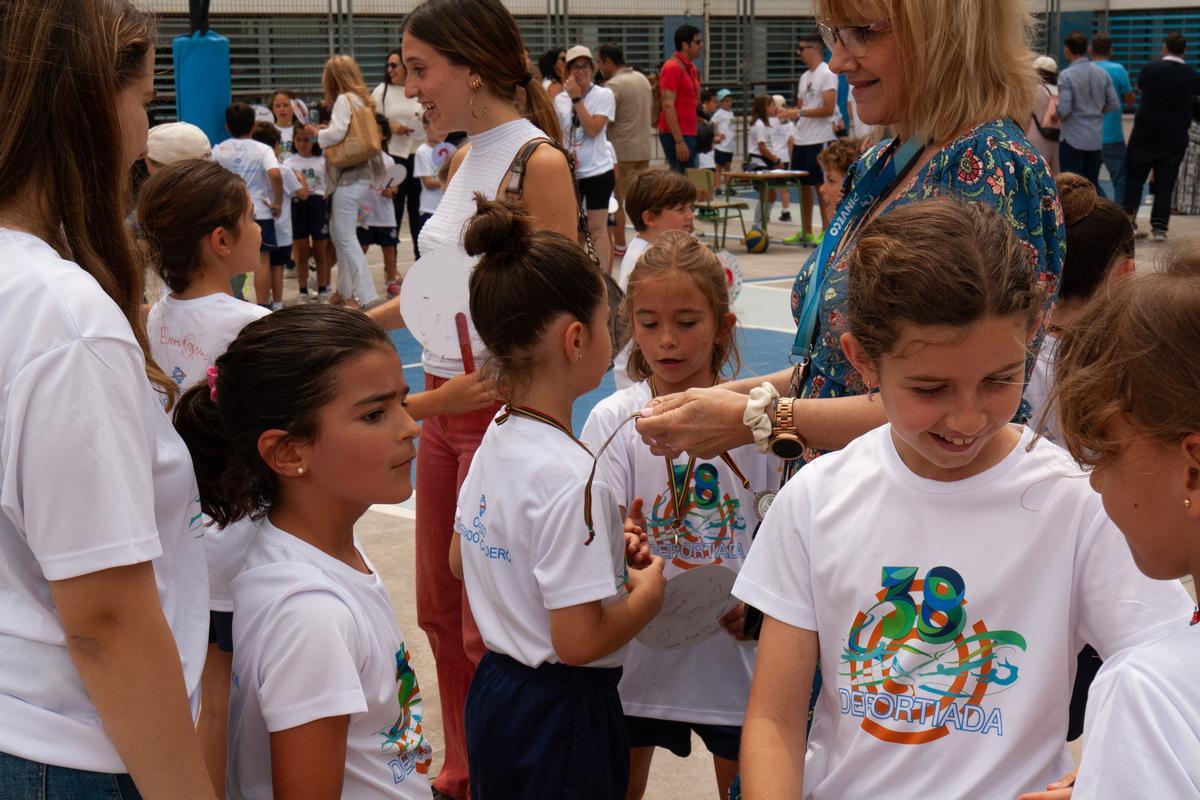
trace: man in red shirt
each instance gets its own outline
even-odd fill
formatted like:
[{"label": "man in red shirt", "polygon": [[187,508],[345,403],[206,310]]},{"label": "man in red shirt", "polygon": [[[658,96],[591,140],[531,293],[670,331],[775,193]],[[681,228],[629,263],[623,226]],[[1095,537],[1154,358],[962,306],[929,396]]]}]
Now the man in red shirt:
[{"label": "man in red shirt", "polygon": [[699,57],[703,47],[701,32],[693,26],[685,24],[679,27],[674,33],[675,54],[662,65],[658,84],[661,95],[661,110],[657,123],[661,143],[669,168],[682,173],[686,167],[696,167],[697,124],[697,109],[699,100],[700,80],[694,61]]}]

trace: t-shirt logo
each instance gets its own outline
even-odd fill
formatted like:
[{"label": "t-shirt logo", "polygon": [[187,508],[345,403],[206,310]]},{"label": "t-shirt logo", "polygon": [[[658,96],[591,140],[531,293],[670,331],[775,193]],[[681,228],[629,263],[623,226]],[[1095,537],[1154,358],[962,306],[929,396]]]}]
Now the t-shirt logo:
[{"label": "t-shirt logo", "polygon": [[383,739],[380,745],[381,752],[396,756],[387,763],[396,784],[402,783],[413,771],[423,775],[428,772],[432,758],[432,745],[424,738],[422,730],[422,697],[415,674],[409,662],[410,654],[402,643],[396,654],[396,676],[400,714],[393,726],[377,732]]},{"label": "t-shirt logo", "polygon": [[[881,587],[871,606],[855,615],[842,653],[838,692],[842,715],[862,717],[861,729],[888,743],[922,745],[950,735],[951,729],[983,735],[1004,733],[1001,708],[983,704],[987,697],[1010,688],[1018,681],[1019,667],[1010,660],[1027,649],[1026,639],[1016,631],[989,631],[982,619],[968,623],[965,581],[957,571],[944,565],[930,568],[923,579],[917,579],[918,567],[882,567]],[[913,595],[922,597],[919,605]]]},{"label": "t-shirt logo", "polygon": [[[671,496],[672,488],[668,485],[655,498],[646,516],[650,551],[684,570],[704,564],[720,564],[729,559],[741,561],[745,558],[744,546],[737,539],[737,534],[746,530],[747,525],[738,496],[722,492],[717,468],[712,463],[701,463],[695,466],[690,484],[682,488],[683,496],[681,506],[683,525],[677,543],[673,527],[675,511]],[[687,466],[682,464],[673,464],[675,484],[680,487],[686,479]]]}]

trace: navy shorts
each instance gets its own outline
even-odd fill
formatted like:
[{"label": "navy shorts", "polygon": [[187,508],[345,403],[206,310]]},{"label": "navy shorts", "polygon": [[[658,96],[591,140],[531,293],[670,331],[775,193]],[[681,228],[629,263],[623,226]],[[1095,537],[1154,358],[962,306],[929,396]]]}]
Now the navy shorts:
[{"label": "navy shorts", "polygon": [[816,144],[812,145],[794,145],[792,150],[791,169],[807,171],[809,176],[799,179],[802,185],[818,186],[824,182],[823,172],[818,162],[817,157],[828,144]]},{"label": "navy shorts", "polygon": [[587,178],[578,179],[580,191],[583,196],[586,210],[591,211],[607,211],[611,197],[615,189],[615,173],[612,169],[607,172]]},{"label": "navy shorts", "polygon": [[294,240],[310,239],[318,241],[329,240],[328,223],[326,219],[326,204],[324,195],[310,194],[306,200],[292,199],[292,224]]},{"label": "navy shorts", "polygon": [[292,245],[272,248],[269,252],[269,266],[273,268],[283,268],[292,262]]},{"label": "navy shorts", "polygon": [[268,253],[272,250],[276,248],[276,238],[275,221],[272,217],[265,219],[256,219],[255,222],[259,225],[261,232],[261,239],[260,252]]},{"label": "navy shorts", "polygon": [[367,228],[360,227],[356,228],[358,242],[363,246],[377,245],[383,247],[395,247],[398,243],[398,227],[390,227],[372,226]]},{"label": "navy shorts", "polygon": [[733,160],[733,152],[726,152],[714,149],[714,157],[715,163],[719,166],[723,166],[731,164]]},{"label": "navy shorts", "polygon": [[691,732],[695,731],[701,738],[709,752],[716,756],[731,760],[738,760],[742,727],[713,725],[631,716],[624,717],[630,747],[663,747],[682,759],[691,754]]},{"label": "navy shorts", "polygon": [[629,755],[618,688],[621,668],[591,668],[546,663],[534,669],[503,655],[488,651],[478,665],[467,695],[464,716],[471,793],[474,800],[564,798],[624,800],[629,778]]},{"label": "navy shorts", "polygon": [[233,652],[232,631],[233,612],[210,611],[209,643],[217,645],[218,649],[224,652]]}]

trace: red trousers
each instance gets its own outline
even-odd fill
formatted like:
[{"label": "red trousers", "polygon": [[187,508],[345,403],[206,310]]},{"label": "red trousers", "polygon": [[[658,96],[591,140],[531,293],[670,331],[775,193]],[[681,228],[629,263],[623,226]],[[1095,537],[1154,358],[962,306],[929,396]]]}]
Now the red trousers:
[{"label": "red trousers", "polygon": [[[458,492],[484,433],[498,409],[498,405],[466,414],[434,416],[423,421],[417,455],[415,546],[417,618],[419,626],[426,634],[435,658],[445,744],[445,763],[432,785],[441,792],[455,798],[467,798],[468,770],[463,717],[466,697],[475,667],[486,651],[471,615],[464,585],[449,572],[448,556]],[[426,373],[425,390],[436,389],[447,380]]]}]

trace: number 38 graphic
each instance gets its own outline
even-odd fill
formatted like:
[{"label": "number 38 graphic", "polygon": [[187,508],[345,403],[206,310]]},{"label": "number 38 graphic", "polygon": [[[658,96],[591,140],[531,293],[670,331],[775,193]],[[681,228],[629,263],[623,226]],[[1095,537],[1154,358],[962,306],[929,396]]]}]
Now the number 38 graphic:
[{"label": "number 38 graphic", "polygon": [[882,620],[882,634],[893,640],[900,639],[908,635],[915,625],[920,639],[931,644],[943,644],[954,640],[964,628],[966,619],[962,606],[965,599],[965,584],[959,573],[950,567],[940,566],[929,569],[923,581],[923,597],[919,613],[911,593],[918,569],[914,567],[884,567],[882,571],[882,585],[886,592],[883,600],[892,603],[894,610]]}]

